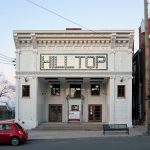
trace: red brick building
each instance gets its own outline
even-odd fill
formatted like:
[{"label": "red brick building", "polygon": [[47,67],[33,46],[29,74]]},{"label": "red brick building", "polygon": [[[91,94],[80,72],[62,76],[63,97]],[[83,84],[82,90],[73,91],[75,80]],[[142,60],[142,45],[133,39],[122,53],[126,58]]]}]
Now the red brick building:
[{"label": "red brick building", "polygon": [[[146,120],[146,102],[145,97],[146,99],[145,88],[145,35],[144,20],[142,20],[141,25],[139,28],[139,50],[134,54],[133,59],[133,117],[134,123],[140,124],[138,123],[144,123]],[[148,30],[150,36],[150,18],[148,24]],[[149,54],[150,52],[150,44],[149,46]],[[149,65],[150,63],[150,58],[149,60]],[[150,40],[149,41],[150,43]],[[149,67],[150,69],[150,66]],[[149,82],[150,84],[150,81]]]}]

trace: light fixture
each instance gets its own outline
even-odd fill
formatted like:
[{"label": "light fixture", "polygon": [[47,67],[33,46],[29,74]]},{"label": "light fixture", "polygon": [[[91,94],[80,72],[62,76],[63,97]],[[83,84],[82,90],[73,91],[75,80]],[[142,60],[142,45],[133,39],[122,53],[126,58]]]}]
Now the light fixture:
[{"label": "light fixture", "polygon": [[123,76],[120,76],[120,82],[123,82]]},{"label": "light fixture", "polygon": [[101,92],[103,95],[107,95],[106,91],[105,90],[101,90]]},{"label": "light fixture", "polygon": [[24,78],[25,82],[28,82],[28,78],[26,77]]}]

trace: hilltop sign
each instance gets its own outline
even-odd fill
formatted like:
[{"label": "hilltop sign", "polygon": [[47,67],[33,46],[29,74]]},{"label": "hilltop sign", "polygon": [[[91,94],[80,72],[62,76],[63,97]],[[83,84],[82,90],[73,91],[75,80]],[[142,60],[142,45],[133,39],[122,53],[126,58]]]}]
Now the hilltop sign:
[{"label": "hilltop sign", "polygon": [[83,54],[85,55],[77,54],[57,54],[53,55],[49,54],[41,54],[40,57],[40,69],[43,70],[107,70],[108,59],[108,55],[106,54],[100,54],[94,55],[96,54]]}]

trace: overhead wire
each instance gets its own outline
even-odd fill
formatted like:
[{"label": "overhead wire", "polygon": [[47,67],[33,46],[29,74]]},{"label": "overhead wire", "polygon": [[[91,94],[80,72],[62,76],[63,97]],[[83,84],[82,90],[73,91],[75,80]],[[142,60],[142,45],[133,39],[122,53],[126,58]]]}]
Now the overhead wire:
[{"label": "overhead wire", "polygon": [[16,64],[16,59],[5,55],[1,53],[0,54],[0,64],[6,64],[15,66]]},{"label": "overhead wire", "polygon": [[13,60],[11,61],[9,60],[5,60],[0,58],[0,61],[9,62],[13,62]]},{"label": "overhead wire", "polygon": [[3,59],[5,61],[12,61],[16,59],[9,59],[4,57],[0,55],[0,59]]},{"label": "overhead wire", "polygon": [[0,52],[1,57],[3,57],[9,59],[14,59],[14,58],[7,56],[1,53]]},{"label": "overhead wire", "polygon": [[63,19],[76,25],[85,29],[94,33],[96,33],[96,32],[90,29],[89,29],[86,27],[80,24],[65,17],[47,8],[41,5],[36,3],[31,0],[24,0],[40,8],[53,14]]},{"label": "overhead wire", "polygon": [[0,62],[0,64],[4,64],[16,66],[16,64],[10,63]]}]

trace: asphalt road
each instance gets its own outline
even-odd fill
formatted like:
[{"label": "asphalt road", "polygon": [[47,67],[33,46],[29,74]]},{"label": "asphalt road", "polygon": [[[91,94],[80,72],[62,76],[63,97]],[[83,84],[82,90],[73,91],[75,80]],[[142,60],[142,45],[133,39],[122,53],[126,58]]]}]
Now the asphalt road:
[{"label": "asphalt road", "polygon": [[0,150],[150,150],[150,136],[140,136],[138,137],[125,137],[103,138],[90,138],[72,139],[65,139],[47,140],[30,140],[25,143],[25,144],[18,146],[2,145],[1,143],[0,148]]}]

